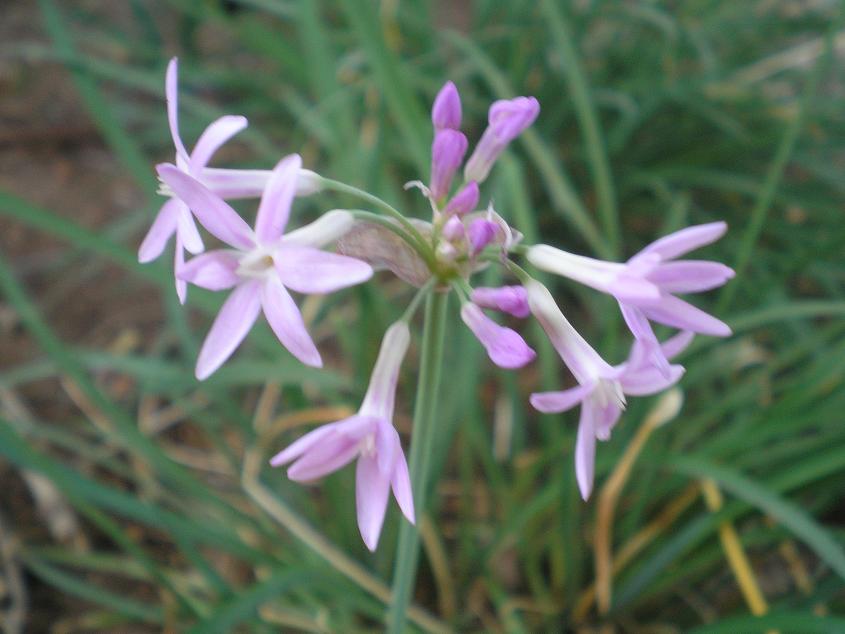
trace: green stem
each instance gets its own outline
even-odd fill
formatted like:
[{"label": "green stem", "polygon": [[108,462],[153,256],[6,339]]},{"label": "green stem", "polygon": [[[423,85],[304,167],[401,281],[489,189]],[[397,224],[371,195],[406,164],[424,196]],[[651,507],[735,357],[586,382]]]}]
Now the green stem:
[{"label": "green stem", "polygon": [[[435,420],[438,387],[442,363],[448,293],[435,291],[429,294],[426,301],[420,368],[414,414],[409,463],[411,483],[414,494],[415,511],[417,522],[421,521],[426,502],[433,441],[436,433]],[[419,553],[419,530],[416,526],[404,521],[400,529],[392,587],[392,601],[388,612],[387,631],[396,634],[404,631],[407,610],[416,576]]]},{"label": "green stem", "polygon": [[324,189],[330,190],[351,195],[368,202],[383,211],[397,220],[416,242],[416,249],[426,261],[432,261],[434,257],[433,251],[425,239],[409,219],[391,205],[374,195],[350,185],[332,179],[322,178],[321,183]]}]

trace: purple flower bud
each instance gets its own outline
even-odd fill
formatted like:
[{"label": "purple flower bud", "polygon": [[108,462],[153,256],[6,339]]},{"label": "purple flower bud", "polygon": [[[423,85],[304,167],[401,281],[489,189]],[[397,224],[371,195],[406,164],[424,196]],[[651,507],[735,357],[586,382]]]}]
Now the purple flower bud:
[{"label": "purple flower bud", "polygon": [[488,126],[466,165],[464,174],[466,180],[484,181],[497,158],[509,143],[534,122],[539,113],[539,104],[534,97],[518,97],[510,100],[500,100],[493,103],[490,108],[488,116]]},{"label": "purple flower bud", "polygon": [[432,120],[435,130],[450,129],[459,130],[461,121],[461,104],[459,94],[454,84],[449,80],[440,90],[434,102],[432,109]]},{"label": "purple flower bud", "polygon": [[498,229],[498,224],[491,220],[484,218],[476,218],[470,224],[468,231],[468,236],[472,251],[472,255],[476,255],[495,240]]},{"label": "purple flower bud", "polygon": [[498,366],[510,369],[522,367],[536,358],[536,353],[517,332],[509,328],[501,326],[485,315],[477,305],[468,302],[461,307],[461,318],[486,349],[491,360]]},{"label": "purple flower bud", "polygon": [[472,291],[471,300],[479,306],[504,312],[520,318],[526,318],[530,313],[526,289],[521,286],[504,286],[499,288],[479,287]]},{"label": "purple flower bud", "polygon": [[474,181],[470,181],[449,201],[444,211],[445,215],[463,215],[475,210],[480,196],[478,184]]},{"label": "purple flower bud", "polygon": [[446,222],[443,227],[442,234],[444,238],[450,242],[454,242],[460,240],[464,237],[465,233],[463,222],[456,216],[451,216]]},{"label": "purple flower bud", "polygon": [[433,200],[439,200],[448,194],[455,173],[462,163],[468,144],[465,135],[455,130],[445,129],[437,132],[432,145],[432,155],[430,188]]}]

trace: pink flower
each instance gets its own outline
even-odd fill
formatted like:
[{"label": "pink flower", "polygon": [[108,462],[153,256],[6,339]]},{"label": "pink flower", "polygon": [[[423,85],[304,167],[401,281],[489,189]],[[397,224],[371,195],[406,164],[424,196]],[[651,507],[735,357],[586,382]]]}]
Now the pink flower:
[{"label": "pink flower", "polygon": [[472,302],[482,307],[496,310],[507,313],[519,318],[526,318],[530,313],[525,288],[521,286],[504,286],[499,288],[480,287],[473,289],[471,296]]},{"label": "pink flower", "polygon": [[437,131],[445,129],[459,130],[460,128],[462,114],[460,97],[456,87],[453,82],[447,81],[441,89],[435,99],[432,109],[432,123]]},{"label": "pink flower", "polygon": [[496,365],[509,369],[520,368],[531,362],[536,357],[536,353],[517,332],[509,328],[501,326],[485,315],[479,306],[470,302],[465,302],[461,309],[461,318],[486,349],[489,357]]},{"label": "pink flower", "polygon": [[407,322],[401,321],[392,325],[385,334],[364,400],[357,414],[349,418],[320,427],[308,433],[272,458],[270,464],[276,468],[293,461],[287,472],[291,480],[306,481],[317,479],[337,470],[356,459],[356,504],[359,529],[364,542],[370,551],[374,551],[378,542],[386,511],[389,490],[391,490],[402,512],[411,523],[415,523],[415,513],[408,468],[398,435],[392,424],[396,387],[400,368],[410,340]]},{"label": "pink flower", "polygon": [[527,253],[528,260],[540,269],[565,276],[612,295],[617,299],[626,322],[636,338],[643,344],[655,363],[664,371],[668,368],[649,320],[669,326],[702,334],[724,337],[731,334],[730,328],[723,322],[675,296],[675,293],[692,293],[705,291],[721,286],[734,276],[734,270],[720,263],[709,261],[675,261],[678,256],[717,240],[725,233],[727,226],[725,222],[715,222],[686,228],[664,237],[651,244],[623,264],[607,262],[576,255],[545,245],[532,246]]},{"label": "pink flower", "polygon": [[470,181],[453,196],[447,204],[444,210],[444,215],[465,215],[475,210],[479,200],[480,194],[478,184],[474,181]]},{"label": "pink flower", "polygon": [[513,140],[534,122],[538,115],[540,109],[538,101],[533,97],[517,97],[509,100],[498,100],[491,105],[488,115],[488,125],[480,140],[466,164],[464,172],[465,180],[470,181],[483,182],[497,159],[507,146]]},{"label": "pink flower", "polygon": [[[207,164],[217,150],[228,140],[247,126],[247,119],[242,116],[225,115],[210,124],[198,139],[192,153],[188,153],[179,134],[178,123],[178,99],[177,58],[172,58],[168,64],[165,87],[169,128],[176,151],[175,164],[178,169],[198,180],[220,197],[227,199],[232,198],[256,197],[261,195],[271,174],[270,170],[245,170],[208,168]],[[185,302],[187,289],[185,281],[178,275],[184,263],[184,248],[193,254],[201,253],[205,248],[187,205],[177,197],[171,197],[161,208],[139,249],[138,258],[142,264],[158,258],[172,235],[176,234],[175,269],[177,294],[181,303]],[[302,169],[298,179],[297,193],[303,196],[319,190],[319,175]],[[171,194],[165,186],[162,193]]]},{"label": "pink flower", "polygon": [[448,195],[454,175],[460,166],[467,148],[467,139],[461,132],[450,129],[445,129],[437,131],[432,146],[431,176],[429,189],[433,200],[439,200]]},{"label": "pink flower", "polygon": [[[625,395],[651,395],[666,389],[678,381],[685,371],[681,365],[671,365],[666,373],[662,372],[650,361],[642,343],[636,340],[628,360],[623,364],[612,366],[605,362],[572,326],[562,313],[546,288],[536,281],[526,285],[531,310],[543,327],[553,345],[578,382],[578,386],[562,391],[535,393],[529,398],[532,406],[544,413],[557,413],[566,411],[579,404],[581,408],[575,451],[576,475],[583,500],[587,500],[593,488],[596,439],[607,441],[625,406]],[[683,350],[692,340],[692,332],[683,332],[663,344],[661,353],[667,358],[672,358]]]},{"label": "pink flower", "polygon": [[[234,209],[197,180],[174,165],[164,164],[156,166],[160,177],[191,210],[209,232],[233,248],[212,251],[193,258],[177,273],[181,279],[210,290],[233,289],[214,322],[200,350],[196,368],[197,379],[205,379],[224,363],[245,337],[261,310],[282,344],[303,363],[319,367],[322,363],[319,353],[306,329],[299,311],[287,288],[303,293],[326,293],[365,281],[372,276],[372,268],[360,260],[315,249],[338,235],[337,227],[328,227],[324,218],[287,236],[282,235],[287,223],[301,165],[301,158],[295,154],[282,159],[273,171],[259,206],[254,230],[247,225]],[[332,223],[348,229],[353,221],[347,212],[334,212]]]}]

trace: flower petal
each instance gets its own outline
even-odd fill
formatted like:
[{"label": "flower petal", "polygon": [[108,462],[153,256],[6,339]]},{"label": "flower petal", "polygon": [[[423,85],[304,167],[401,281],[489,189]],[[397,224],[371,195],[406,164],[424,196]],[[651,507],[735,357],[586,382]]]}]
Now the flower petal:
[{"label": "flower petal", "polygon": [[179,201],[180,205],[180,210],[177,219],[177,229],[184,248],[192,254],[197,254],[204,251],[204,245],[191,213],[187,206],[183,202]]},{"label": "flower petal", "polygon": [[190,158],[190,169],[193,174],[198,174],[207,164],[213,155],[223,144],[240,131],[247,127],[247,118],[237,115],[225,115],[212,122],[202,133],[195,146]]},{"label": "flower petal", "polygon": [[382,475],[389,478],[392,473],[397,455],[396,450],[398,445],[400,450],[398,433],[390,422],[383,419],[379,419],[376,430],[375,440],[377,464]]},{"label": "flower petal", "polygon": [[309,294],[314,293],[327,293],[366,281],[373,275],[373,269],[369,264],[357,259],[308,247],[299,247],[282,244],[274,257],[276,270],[282,283],[287,287],[297,292]]},{"label": "flower petal", "polygon": [[486,349],[489,357],[497,366],[510,369],[523,367],[536,357],[536,353],[517,332],[509,328],[501,326],[484,314],[480,308],[471,302],[466,302],[461,309],[461,318]]},{"label": "flower petal", "polygon": [[672,359],[686,349],[690,344],[694,338],[694,333],[690,331],[682,331],[663,342],[661,346],[663,353],[667,359]]},{"label": "flower petal", "polygon": [[596,439],[604,441],[609,440],[613,428],[619,420],[622,411],[620,406],[611,402],[606,405],[595,410],[594,428]]},{"label": "flower petal", "polygon": [[585,502],[589,497],[593,488],[594,476],[595,450],[596,440],[594,426],[594,406],[588,401],[582,404],[576,440],[575,455],[575,472],[582,498]]},{"label": "flower petal", "polygon": [[356,505],[358,525],[362,537],[365,544],[370,551],[374,551],[377,545],[384,520],[390,485],[390,479],[383,476],[380,472],[375,458],[362,455],[357,462],[356,475]]},{"label": "flower petal", "polygon": [[340,209],[333,209],[323,214],[314,221],[284,235],[280,241],[284,245],[321,248],[334,242],[345,235],[353,226],[355,222],[354,218],[348,210]]},{"label": "flower petal", "polygon": [[411,523],[415,525],[415,514],[413,497],[408,468],[408,466],[397,435],[396,440],[397,445],[396,450],[396,458],[391,478],[391,487],[395,498],[402,512]]},{"label": "flower petal", "polygon": [[665,293],[691,293],[705,291],[722,286],[729,280],[735,276],[733,269],[721,263],[709,261],[684,260],[665,263],[657,267],[648,275],[648,279],[659,286]]},{"label": "flower petal", "polygon": [[175,56],[169,62],[166,74],[166,83],[165,88],[169,126],[173,142],[178,156],[183,162],[187,164],[189,160],[188,154],[180,137],[178,126],[178,61]]},{"label": "flower petal", "polygon": [[174,259],[174,269],[175,285],[177,294],[180,304],[184,305],[187,297],[187,285],[185,281],[181,279],[179,275],[185,264],[184,257],[184,253],[182,241],[180,236],[177,232]]},{"label": "flower petal", "polygon": [[549,413],[560,413],[568,410],[580,403],[594,390],[594,384],[587,385],[581,385],[562,391],[540,392],[531,394],[530,399],[531,405],[540,412]]},{"label": "flower petal", "polygon": [[672,259],[718,240],[727,230],[727,224],[721,221],[688,227],[665,236],[650,244],[637,254],[634,259],[646,254],[658,254],[664,261]]},{"label": "flower petal", "polygon": [[319,353],[305,326],[300,312],[287,290],[277,278],[271,277],[264,281],[261,292],[261,303],[266,317],[272,329],[280,341],[294,356],[307,365],[315,367],[322,367],[322,361]]},{"label": "flower petal", "polygon": [[291,480],[300,481],[309,481],[317,479],[342,468],[358,456],[360,452],[359,442],[336,432],[323,438],[321,443],[313,447],[301,457],[288,469],[287,474]]},{"label": "flower petal", "polygon": [[171,164],[160,164],[156,168],[160,177],[193,212],[206,229],[216,237],[234,247],[246,250],[253,248],[255,242],[252,230],[233,208],[195,179]]},{"label": "flower petal", "polygon": [[198,357],[195,374],[199,380],[204,380],[220,367],[231,355],[246,336],[256,319],[261,308],[260,282],[250,281],[236,287],[224,303],[213,324],[203,344]]},{"label": "flower petal", "polygon": [[296,192],[297,179],[302,163],[299,154],[292,154],[281,159],[274,169],[260,202],[256,218],[255,230],[258,240],[265,244],[269,244],[279,239],[283,233],[288,221],[291,205]]},{"label": "flower petal", "polygon": [[256,198],[262,195],[272,173],[272,170],[256,170],[204,167],[199,174],[199,180],[214,193],[226,200],[244,198]]},{"label": "flower petal", "polygon": [[669,369],[669,363],[664,355],[656,335],[644,313],[638,308],[619,302],[620,307],[624,320],[629,327],[636,340],[628,360],[628,366],[639,368],[644,362],[649,361],[664,375],[668,375]]},{"label": "flower petal", "polygon": [[336,432],[337,423],[330,423],[321,426],[305,434],[281,451],[276,454],[270,461],[271,467],[279,467],[298,458],[327,439],[327,437]]},{"label": "flower petal", "polygon": [[662,372],[654,367],[649,367],[630,372],[625,372],[619,377],[619,381],[625,394],[633,396],[645,396],[658,393],[674,385],[684,373],[685,369],[679,365],[670,365],[666,373]]},{"label": "flower petal", "polygon": [[159,257],[165,247],[167,242],[176,229],[179,206],[184,204],[180,201],[175,199],[170,199],[163,204],[139,248],[138,259],[140,263],[147,263]]},{"label": "flower petal", "polygon": [[728,325],[694,306],[672,295],[665,295],[657,306],[643,307],[644,314],[653,321],[684,330],[715,336],[726,337],[731,335],[731,330]]},{"label": "flower petal", "polygon": [[195,257],[185,264],[177,274],[177,278],[209,290],[216,291],[231,288],[242,280],[236,273],[240,260],[238,252],[231,250],[215,250]]}]

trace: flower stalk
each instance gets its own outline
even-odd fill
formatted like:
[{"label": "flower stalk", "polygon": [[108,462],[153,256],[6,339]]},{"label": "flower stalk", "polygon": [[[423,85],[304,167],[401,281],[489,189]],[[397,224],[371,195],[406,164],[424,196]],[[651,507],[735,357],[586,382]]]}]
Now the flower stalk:
[{"label": "flower stalk", "polygon": [[[420,359],[420,368],[416,394],[409,462],[411,485],[413,491],[416,517],[421,518],[426,506],[433,446],[435,434],[436,409],[443,356],[448,299],[448,293],[436,291],[428,293],[426,301]],[[418,526],[402,521],[397,547],[392,587],[392,598],[387,617],[387,631],[393,634],[403,633],[406,620],[406,614],[413,588],[418,565],[420,536]]]}]

